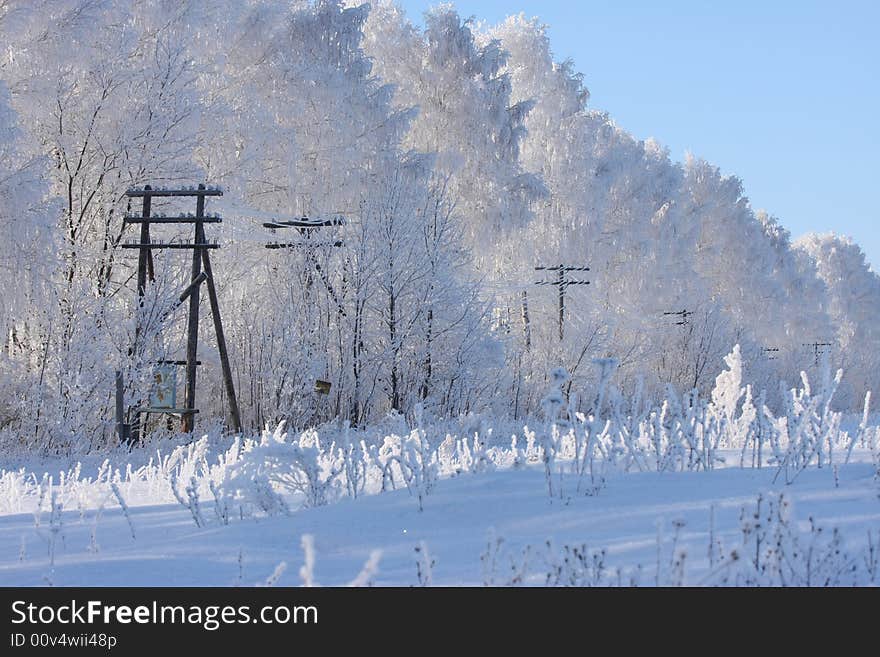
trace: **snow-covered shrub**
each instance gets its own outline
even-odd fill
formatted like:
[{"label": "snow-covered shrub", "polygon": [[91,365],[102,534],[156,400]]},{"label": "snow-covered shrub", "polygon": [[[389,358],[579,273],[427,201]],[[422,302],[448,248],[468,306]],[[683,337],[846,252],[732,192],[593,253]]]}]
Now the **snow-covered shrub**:
[{"label": "snow-covered shrub", "polygon": [[827,366],[821,389],[814,395],[807,373],[802,373],[802,388],[791,390],[786,398],[785,415],[777,421],[784,440],[774,444],[777,471],[776,478],[782,476],[786,484],[792,484],[806,468],[814,463],[820,468],[833,463],[833,450],[836,445],[845,445],[846,434],[840,430],[842,414],[832,410],[832,400],[843,375],[841,370],[832,379]]},{"label": "snow-covered shrub", "polygon": [[725,419],[712,411],[710,406],[694,391],[680,400],[674,391],[670,389],[667,398],[659,409],[654,409],[639,427],[639,443],[645,449],[643,454],[651,469],[658,471],[679,471],[710,470],[723,460],[717,453],[725,427]]},{"label": "snow-covered shrub", "polygon": [[225,498],[220,490],[214,481],[210,481],[209,486],[214,499],[214,509],[217,519],[224,525],[229,525],[229,500]]},{"label": "snow-covered shrub", "polygon": [[303,507],[323,506],[336,499],[340,491],[339,477],[344,468],[343,450],[323,449],[316,431],[303,432],[297,439],[289,439],[282,422],[274,431],[264,430],[260,441],[246,441],[242,447],[240,459],[225,466],[224,477],[219,487],[231,503],[241,508],[250,507],[269,515],[289,512],[285,494],[301,498]]},{"label": "snow-covered shrub", "polygon": [[[754,409],[754,418],[749,430],[743,438],[741,448],[740,467],[746,467],[747,461],[752,468],[762,468],[765,464],[765,450],[769,450],[770,446],[778,443],[779,433],[775,420],[766,402],[766,392],[762,391],[758,400],[758,404]],[[748,412],[744,409],[743,416]]]},{"label": "snow-covered shrub", "polygon": [[351,433],[347,425],[343,434],[343,438],[340,448],[342,459],[342,473],[345,484],[345,493],[353,499],[365,493],[368,479],[369,470],[372,463],[371,455],[365,441],[361,440],[356,444],[351,438]]},{"label": "snow-covered shrub", "polygon": [[849,463],[854,449],[857,446],[868,449],[874,458],[875,463],[880,463],[878,460],[880,457],[877,453],[877,440],[880,433],[880,428],[870,425],[870,415],[871,393],[870,391],[866,393],[864,402],[862,418],[857,431],[850,439],[846,452],[845,463]]},{"label": "snow-covered shrub", "polygon": [[472,441],[466,437],[458,438],[447,434],[446,438],[441,442],[437,449],[439,472],[441,476],[456,476],[464,473],[479,474],[494,471],[499,464],[505,460],[505,455],[496,448],[489,448],[488,444],[492,434],[492,429],[487,429],[485,437],[478,433],[474,433]]},{"label": "snow-covered shrub", "polygon": [[195,477],[191,477],[189,485],[185,486],[184,490],[186,497],[181,494],[179,481],[177,472],[171,472],[169,483],[173,495],[180,505],[188,509],[197,527],[202,527],[205,523],[199,507],[198,488]]},{"label": "snow-covered shrub", "polygon": [[566,403],[564,394],[562,388],[570,379],[568,372],[563,368],[556,368],[550,372],[550,385],[546,395],[541,402],[541,406],[546,420],[548,424],[553,424],[558,422],[561,417]]},{"label": "snow-covered shrub", "polygon": [[432,449],[423,430],[417,429],[411,432],[407,438],[391,437],[386,439],[379,460],[382,466],[382,492],[396,487],[395,474],[400,477],[410,493],[417,498],[420,512],[424,507],[424,500],[432,491],[439,477],[439,460],[437,450]]},{"label": "snow-covered shrub", "polygon": [[[544,428],[538,436],[540,447],[541,461],[544,467],[544,472],[548,490],[548,494],[551,500],[554,496],[553,481],[557,459],[562,446],[563,436],[561,428],[570,426],[563,416],[566,402],[562,387],[570,380],[570,376],[564,368],[556,368],[550,372],[550,384],[546,395],[541,402],[545,423]],[[528,437],[530,433],[527,426],[524,431]]]},{"label": "snow-covered shrub", "polygon": [[[335,450],[332,444],[329,449],[323,449],[318,433],[313,430],[302,433],[298,440],[292,442],[289,456],[293,459],[287,463],[281,453],[270,475],[270,480],[288,491],[305,496],[304,506],[308,508],[323,506],[335,500],[340,495],[340,483],[339,478],[344,468],[344,462],[340,450]],[[274,460],[270,456],[270,464]]]},{"label": "snow-covered shrub", "polygon": [[573,472],[577,478],[577,494],[596,495],[604,487],[608,470],[615,462],[618,448],[612,434],[620,434],[625,428],[617,412],[619,408],[612,405],[606,420],[605,402],[610,392],[610,382],[618,366],[617,359],[596,359],[593,363],[599,367],[599,373],[592,413],[588,415],[575,412],[577,399],[573,398],[569,410],[569,423],[574,440],[574,447],[572,456]]},{"label": "snow-covered shrub", "polygon": [[57,546],[59,538],[63,539],[63,504],[58,499],[58,492],[54,490],[50,494],[50,506],[49,533],[47,538],[49,562],[50,566],[54,567]]},{"label": "snow-covered shrub", "polygon": [[110,486],[113,495],[120,506],[125,517],[131,533],[132,539],[136,539],[135,528],[130,513],[128,505],[125,500],[117,483],[113,481]]},{"label": "snow-covered shrub", "polygon": [[372,587],[375,576],[378,574],[380,561],[382,556],[382,550],[372,550],[360,573],[347,585],[352,588],[357,588]]}]

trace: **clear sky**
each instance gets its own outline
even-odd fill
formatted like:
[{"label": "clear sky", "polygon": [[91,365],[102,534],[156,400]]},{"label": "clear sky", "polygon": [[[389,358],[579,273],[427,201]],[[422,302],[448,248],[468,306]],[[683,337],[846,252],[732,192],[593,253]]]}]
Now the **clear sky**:
[{"label": "clear sky", "polygon": [[[515,12],[539,17],[547,24],[556,60],[572,59],[586,78],[594,108],[608,111],[620,126],[639,138],[653,137],[670,148],[673,157],[680,160],[689,151],[740,177],[753,206],[775,215],[797,237],[809,231],[832,232],[852,236],[866,252],[874,270],[880,272],[880,58],[880,2],[876,0],[738,0],[734,1],[686,0],[458,0],[459,13],[494,23]],[[411,19],[421,22],[422,12],[438,3],[427,0],[397,0]]]}]

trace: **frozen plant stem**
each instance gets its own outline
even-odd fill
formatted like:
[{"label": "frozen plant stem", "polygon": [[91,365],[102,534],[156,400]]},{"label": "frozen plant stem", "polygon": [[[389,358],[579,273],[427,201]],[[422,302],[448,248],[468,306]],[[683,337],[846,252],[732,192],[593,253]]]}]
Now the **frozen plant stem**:
[{"label": "frozen plant stem", "polygon": [[121,508],[130,529],[132,539],[136,538],[134,527],[128,506],[125,501],[117,484],[114,482],[110,484],[112,493],[116,498]]}]

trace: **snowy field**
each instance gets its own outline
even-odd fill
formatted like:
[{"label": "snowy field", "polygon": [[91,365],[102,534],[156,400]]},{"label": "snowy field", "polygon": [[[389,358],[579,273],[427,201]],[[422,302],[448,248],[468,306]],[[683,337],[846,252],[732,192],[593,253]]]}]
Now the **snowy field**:
[{"label": "snowy field", "polygon": [[[223,512],[207,489],[221,466],[208,467],[206,439],[146,466],[115,472],[106,465],[89,472],[90,465],[47,480],[17,471],[3,473],[0,525],[0,586],[135,586],[374,585],[378,586],[547,585],[875,585],[880,583],[877,551],[880,546],[880,489],[870,453],[854,449],[850,464],[805,468],[790,486],[783,483],[780,468],[722,467],[709,471],[608,473],[599,491],[578,492],[573,462],[561,460],[549,480],[541,464],[464,467],[456,455],[457,473],[444,464],[419,507],[417,485],[379,488],[379,480],[366,481],[357,499],[340,496],[333,502],[316,508],[299,508],[306,500],[302,494],[286,497],[286,508]],[[184,493],[178,478],[189,473],[200,479]],[[729,450],[716,456],[733,465],[742,454]],[[491,449],[490,461],[502,461],[510,451]]]},{"label": "snowy field", "polygon": [[765,405],[754,406],[751,388],[743,385],[740,351],[735,348],[709,399],[670,397],[657,406],[605,395],[608,377],[601,377],[595,415],[575,412],[561,393],[568,373],[556,369],[543,405],[545,418],[510,434],[500,421],[454,432],[450,423],[425,424],[420,410],[411,427],[396,434],[329,426],[297,433],[279,427],[252,438],[205,434],[200,440],[92,454],[83,459],[19,464],[9,459],[0,473],[0,584],[22,586],[378,585],[383,586],[626,585],[848,586],[880,584],[880,428],[867,400],[861,417],[833,411],[832,398],[841,374],[813,390],[806,376],[777,416]]},{"label": "snowy field", "polygon": [[[228,526],[213,521],[197,528],[189,511],[177,504],[145,504],[128,508],[128,520],[118,504],[106,507],[96,523],[96,510],[62,512],[53,565],[47,552],[52,530],[45,515],[39,528],[32,513],[7,514],[0,518],[0,583],[15,586],[198,586],[251,586],[265,583],[282,562],[288,566],[276,579],[279,586],[304,584],[302,536],[314,537],[314,583],[339,587],[354,581],[375,550],[379,550],[376,572],[362,581],[377,585],[409,586],[427,582],[444,586],[523,583],[618,584],[655,585],[658,577],[661,585],[720,583],[719,574],[738,572],[738,566],[709,568],[709,547],[713,515],[717,563],[744,542],[754,549],[754,539],[743,535],[743,508],[749,521],[760,494],[765,509],[780,492],[791,504],[791,528],[799,533],[804,549],[828,547],[830,536],[816,541],[810,534],[811,519],[828,534],[838,528],[847,555],[817,574],[816,585],[831,573],[839,584],[877,584],[877,566],[863,563],[871,533],[875,547],[880,539],[880,503],[872,465],[861,463],[839,468],[837,482],[832,468],[808,471],[792,487],[773,484],[774,470],[726,469],[712,472],[627,474],[613,479],[599,496],[549,500],[540,469],[461,476],[439,482],[421,512],[407,491],[397,491],[275,517],[231,521]],[[564,568],[565,549],[586,546],[592,568],[593,553],[606,550],[604,573],[575,566]],[[425,568],[424,550],[435,566]],[[683,569],[676,564],[684,556]]]}]

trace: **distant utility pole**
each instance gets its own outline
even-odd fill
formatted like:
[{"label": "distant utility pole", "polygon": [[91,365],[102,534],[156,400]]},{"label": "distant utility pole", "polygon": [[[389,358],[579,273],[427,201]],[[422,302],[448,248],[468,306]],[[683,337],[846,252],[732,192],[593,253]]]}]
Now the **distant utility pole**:
[{"label": "distant utility pole", "polygon": [[813,343],[807,343],[802,346],[809,348],[813,350],[815,359],[814,363],[818,366],[820,361],[820,357],[826,353],[825,348],[829,349],[833,347],[833,343],[823,342],[818,341]]},{"label": "distant utility pole", "polygon": [[341,227],[345,225],[345,221],[342,217],[328,220],[319,220],[303,217],[303,218],[291,221],[277,221],[264,223],[263,227],[269,229],[273,234],[279,229],[295,228],[302,238],[298,241],[283,243],[274,242],[264,245],[267,250],[300,250],[304,252],[308,261],[317,273],[337,308],[340,315],[346,317],[346,311],[329,278],[321,266],[315,251],[320,248],[329,249],[344,248],[344,241],[336,239],[321,242],[314,239],[315,232],[323,228]]},{"label": "distant utility pole", "polygon": [[762,351],[767,359],[769,361],[773,361],[778,360],[779,354],[781,350],[776,347],[763,347]]},{"label": "distant utility pole", "polygon": [[675,326],[688,326],[690,322],[689,318],[696,313],[692,312],[694,311],[684,310],[683,311],[673,312],[667,312],[663,313],[664,316],[673,317],[679,318],[679,321],[675,322]]},{"label": "distant utility pole", "polygon": [[548,267],[536,267],[535,272],[554,272],[558,275],[556,281],[538,281],[535,285],[542,286],[554,286],[558,287],[559,296],[558,299],[558,323],[559,339],[561,343],[564,339],[565,305],[565,292],[568,287],[573,286],[585,286],[590,285],[590,281],[576,280],[568,280],[566,276],[568,273],[579,272],[591,272],[590,268],[586,267],[575,267],[563,265]]}]

